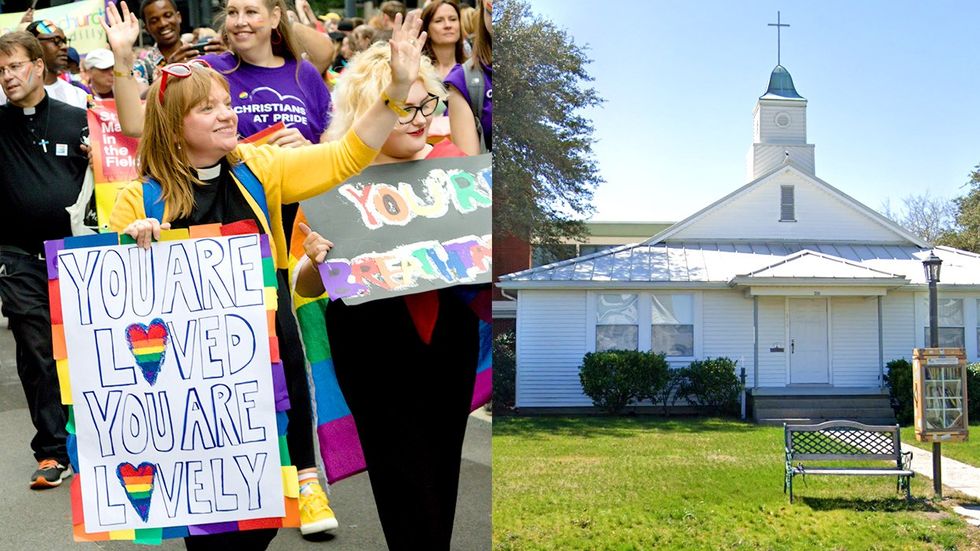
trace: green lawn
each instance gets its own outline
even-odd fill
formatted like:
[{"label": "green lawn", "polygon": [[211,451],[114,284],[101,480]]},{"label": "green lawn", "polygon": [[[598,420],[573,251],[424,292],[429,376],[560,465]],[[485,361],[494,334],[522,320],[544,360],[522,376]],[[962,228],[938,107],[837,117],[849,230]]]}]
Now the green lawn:
[{"label": "green lawn", "polygon": [[[968,440],[964,442],[947,442],[942,444],[942,455],[980,468],[980,421],[975,421],[970,423],[970,436]],[[901,430],[902,439],[903,443],[907,443],[932,452],[932,443],[924,443],[916,441],[914,431],[914,427],[903,427]]]},{"label": "green lawn", "polygon": [[496,417],[493,429],[493,544],[495,550],[549,550],[746,549],[798,550],[803,549],[980,549],[980,531],[923,497],[932,496],[928,479],[913,478],[913,502],[906,502],[895,490],[894,478],[808,477],[806,485],[797,477],[795,504],[790,505],[782,490],[784,465],[782,427],[763,427],[721,419],[668,420],[642,417],[615,418],[601,417],[544,418]]}]

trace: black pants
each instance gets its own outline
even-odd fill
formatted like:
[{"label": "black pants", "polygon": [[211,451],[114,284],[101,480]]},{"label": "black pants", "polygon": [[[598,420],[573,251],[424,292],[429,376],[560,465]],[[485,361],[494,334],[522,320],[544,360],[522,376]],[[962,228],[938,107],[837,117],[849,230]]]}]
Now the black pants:
[{"label": "black pants", "polygon": [[30,443],[36,459],[54,458],[67,466],[68,460],[66,445],[67,408],[61,404],[60,388],[52,348],[51,324],[48,300],[48,280],[45,262],[37,258],[18,254],[0,253],[0,297],[3,315],[7,317],[16,345],[16,360],[18,373],[25,393],[33,424],[37,432]]},{"label": "black pants", "polygon": [[278,529],[261,529],[236,532],[229,532],[209,535],[193,536],[185,538],[185,546],[188,551],[264,551],[275,537]]},{"label": "black pants", "polygon": [[287,432],[287,444],[292,463],[300,470],[316,466],[313,438],[313,418],[310,393],[306,370],[305,358],[302,348],[298,327],[291,306],[288,278],[286,270],[278,270],[278,308],[276,318],[276,328],[279,344],[279,352],[283,365],[290,403],[290,409],[286,412],[289,422]]},{"label": "black pants", "polygon": [[478,319],[451,291],[440,291],[439,317],[429,346],[419,339],[403,298],[384,299],[357,306],[347,306],[338,301],[327,305],[326,316],[331,351],[339,382],[357,426],[378,511],[390,551],[405,549],[446,550],[450,548],[457,496],[462,446],[473,389],[479,344]]}]

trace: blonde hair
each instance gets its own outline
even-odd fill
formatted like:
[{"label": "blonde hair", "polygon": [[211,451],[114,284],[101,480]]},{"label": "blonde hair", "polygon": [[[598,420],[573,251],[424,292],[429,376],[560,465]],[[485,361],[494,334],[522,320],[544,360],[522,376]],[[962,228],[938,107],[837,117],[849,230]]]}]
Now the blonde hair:
[{"label": "blonde hair", "polygon": [[[185,117],[193,108],[209,98],[212,84],[216,82],[228,91],[230,86],[222,75],[213,69],[192,65],[190,75],[185,78],[168,77],[162,105],[159,99],[159,91],[163,78],[156,79],[147,92],[147,96],[143,134],[138,146],[139,174],[142,179],[154,178],[161,185],[161,198],[169,208],[168,219],[159,222],[170,221],[191,215],[194,205],[193,185],[203,185],[187,156],[188,145],[184,136],[183,122]],[[230,163],[238,160],[237,155],[232,151],[228,156]]]},{"label": "blonde hair", "polygon": [[[366,50],[354,56],[340,76],[332,93],[333,115],[326,134],[328,140],[336,140],[343,136],[356,120],[363,116],[379,99],[383,90],[391,83],[390,56],[390,46],[385,43],[376,43]],[[445,101],[446,92],[438,73],[428,58],[423,55],[420,60],[419,81],[428,92]]]},{"label": "blonde hair", "polygon": [[467,38],[473,35],[476,31],[479,16],[476,9],[474,7],[467,5],[460,6],[460,16],[461,32],[463,36]]}]

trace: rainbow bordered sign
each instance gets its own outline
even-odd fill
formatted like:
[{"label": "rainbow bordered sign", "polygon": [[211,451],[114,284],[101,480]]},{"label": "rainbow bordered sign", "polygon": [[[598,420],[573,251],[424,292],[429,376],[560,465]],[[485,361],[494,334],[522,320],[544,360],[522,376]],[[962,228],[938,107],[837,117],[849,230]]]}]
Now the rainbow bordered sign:
[{"label": "rainbow bordered sign", "polygon": [[46,242],[53,340],[63,403],[70,405],[69,452],[77,474],[71,485],[72,519],[76,541],[126,539],[149,544],[167,538],[241,530],[298,525],[298,484],[285,445],[285,411],[289,405],[275,331],[276,275],[267,235],[258,235],[253,222],[169,231],[148,250],[137,248],[128,236],[104,234]]}]

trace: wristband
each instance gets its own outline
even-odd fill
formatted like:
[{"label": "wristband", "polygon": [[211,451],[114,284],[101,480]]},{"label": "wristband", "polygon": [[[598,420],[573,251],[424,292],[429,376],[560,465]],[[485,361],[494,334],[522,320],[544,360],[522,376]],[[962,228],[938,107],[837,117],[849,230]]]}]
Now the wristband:
[{"label": "wristband", "polygon": [[404,103],[393,99],[389,97],[386,91],[382,91],[381,98],[386,106],[390,109],[400,117],[405,117],[409,115],[409,113],[404,107]]},{"label": "wristband", "polygon": [[128,72],[123,72],[113,68],[113,73],[114,77],[119,78],[132,78],[132,69]]}]

